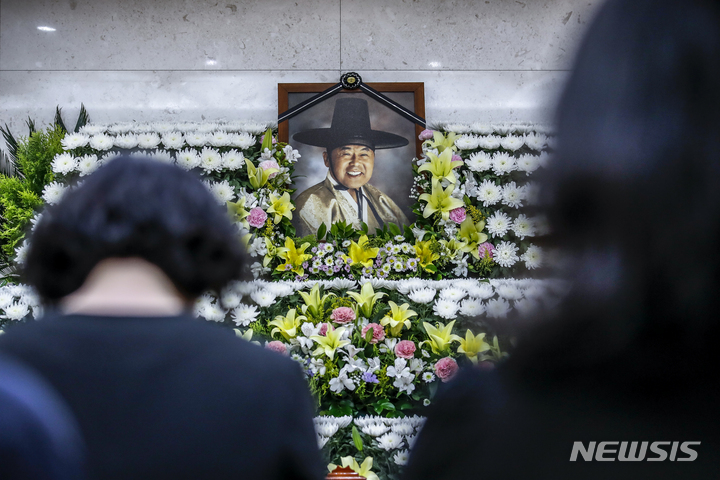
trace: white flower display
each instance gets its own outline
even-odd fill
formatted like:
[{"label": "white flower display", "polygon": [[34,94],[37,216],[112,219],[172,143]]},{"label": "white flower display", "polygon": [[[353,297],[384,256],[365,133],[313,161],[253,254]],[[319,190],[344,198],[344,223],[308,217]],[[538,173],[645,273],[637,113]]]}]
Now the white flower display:
[{"label": "white flower display", "polygon": [[207,173],[218,171],[223,167],[223,163],[222,156],[217,150],[210,148],[205,147],[200,153],[200,167]]},{"label": "white flower display", "polygon": [[479,147],[485,149],[489,150],[493,150],[499,148],[500,144],[500,137],[493,135],[484,136],[478,137],[478,143]]},{"label": "white flower display", "polygon": [[57,182],[53,182],[45,186],[43,192],[42,197],[45,202],[49,204],[57,204],[62,198],[66,191],[67,187]]},{"label": "white flower display", "polygon": [[486,207],[494,205],[503,199],[503,193],[502,188],[495,184],[493,181],[486,179],[478,186],[477,190],[478,192],[477,197],[483,204]]},{"label": "white flower display", "polygon": [[494,289],[490,284],[486,283],[479,283],[474,286],[467,289],[468,293],[470,297],[479,299],[483,300],[492,297],[494,294]]},{"label": "white flower display", "polygon": [[208,142],[208,138],[206,134],[197,131],[185,135],[185,140],[188,145],[194,147],[198,147],[205,146]]},{"label": "white flower display", "polygon": [[529,147],[535,150],[542,150],[547,143],[547,136],[540,134],[526,134],[524,137],[524,143]]},{"label": "white flower display", "polygon": [[520,208],[522,205],[522,201],[524,196],[524,192],[522,188],[518,187],[514,181],[504,185],[502,191],[502,196],[503,198],[502,203],[512,208]]},{"label": "white flower display", "polygon": [[486,224],[488,232],[494,237],[503,237],[511,227],[511,221],[509,217],[505,213],[498,210],[490,217],[486,220]]},{"label": "white flower display", "polygon": [[480,173],[488,170],[492,168],[492,156],[485,152],[476,152],[471,155],[465,162],[466,165],[471,171]]},{"label": "white flower display", "polygon": [[257,289],[250,294],[250,296],[255,303],[262,307],[266,307],[272,305],[275,301],[276,297],[270,293],[266,291],[261,289]]},{"label": "white flower display", "polygon": [[69,133],[61,140],[61,144],[65,150],[74,150],[74,149],[86,146],[89,142],[90,139],[89,136],[81,133]]},{"label": "white flower display", "polygon": [[538,268],[543,265],[543,254],[541,248],[531,244],[520,258],[525,264],[526,268],[530,269],[530,270]]},{"label": "white flower display", "polygon": [[462,134],[469,133],[471,130],[470,126],[465,124],[454,123],[450,123],[445,125],[445,130],[457,133],[458,134]]},{"label": "white flower display", "polygon": [[176,157],[176,161],[177,165],[185,170],[191,170],[196,167],[200,165],[200,158],[196,151],[192,149],[186,149],[179,152]]},{"label": "white flower display", "polygon": [[485,310],[485,306],[482,301],[476,298],[471,297],[466,299],[461,302],[459,312],[463,315],[467,317],[475,317],[481,315]]},{"label": "white flower display", "polygon": [[2,318],[10,320],[21,320],[27,316],[30,312],[29,307],[27,304],[19,302],[14,302],[4,308],[5,314],[0,316]]},{"label": "white flower display", "polygon": [[491,124],[476,122],[471,125],[471,129],[474,133],[482,135],[489,135],[494,132],[494,128]]},{"label": "white flower display", "polygon": [[142,133],[137,136],[138,144],[138,148],[144,148],[149,149],[156,148],[160,144],[161,140],[159,134],[152,132],[147,133]]},{"label": "white flower display", "polygon": [[502,299],[493,299],[488,301],[486,309],[487,316],[491,318],[506,318],[510,310],[510,305],[506,300]]},{"label": "white flower display", "polygon": [[376,423],[370,423],[365,425],[361,427],[361,431],[366,434],[375,437],[381,436],[390,430],[390,428],[384,424],[380,422]]},{"label": "white flower display", "polygon": [[172,131],[171,132],[167,132],[162,135],[161,142],[166,149],[177,150],[183,147],[185,143],[185,140],[181,132],[177,131]]},{"label": "white flower display", "polygon": [[77,166],[77,160],[72,154],[68,153],[63,153],[55,156],[51,164],[52,171],[55,173],[64,175],[74,171]]},{"label": "white flower display", "polygon": [[513,152],[523,147],[524,145],[524,138],[512,135],[503,138],[500,142],[501,146],[505,149]]},{"label": "white flower display", "polygon": [[92,136],[104,133],[107,129],[107,126],[100,124],[86,124],[80,128],[80,133]]},{"label": "white flower display", "polygon": [[510,284],[502,284],[497,286],[496,292],[499,296],[508,300],[519,300],[523,295],[521,291],[517,286]]},{"label": "white flower display", "polygon": [[496,247],[493,253],[493,258],[495,262],[504,267],[509,267],[515,264],[519,259],[517,254],[518,248],[515,244],[505,241],[501,241]]},{"label": "white flower display", "polygon": [[478,138],[472,135],[464,135],[459,138],[455,140],[455,145],[458,149],[463,150],[470,150],[474,149],[478,147]]},{"label": "white flower display", "polygon": [[511,228],[516,237],[522,240],[526,237],[534,236],[535,233],[533,223],[526,215],[520,214],[514,221]]},{"label": "white flower display", "polygon": [[233,149],[223,154],[222,159],[222,165],[226,168],[232,171],[237,170],[241,168],[245,165],[245,161],[244,154],[240,151]]},{"label": "white flower display", "polygon": [[455,301],[443,299],[438,299],[435,303],[433,307],[433,312],[437,315],[443,318],[448,319],[453,319],[459,309],[459,304]]},{"label": "white flower display", "polygon": [[442,299],[457,302],[464,298],[467,294],[466,290],[459,288],[449,287],[441,290],[439,296]]},{"label": "white flower display", "polygon": [[231,144],[232,138],[227,132],[222,130],[219,130],[209,135],[209,141],[210,145],[217,147],[223,147]]},{"label": "white flower display", "polygon": [[535,171],[540,167],[540,163],[537,156],[528,154],[525,154],[520,156],[517,160],[517,170],[526,172],[528,176]]},{"label": "white flower display", "polygon": [[252,146],[256,143],[256,139],[254,135],[250,133],[242,133],[233,135],[232,144],[233,145],[243,149],[246,149]]},{"label": "white flower display", "polygon": [[78,159],[77,169],[81,177],[89,175],[95,171],[100,165],[96,155],[84,155]]},{"label": "white flower display", "polygon": [[493,156],[492,167],[493,172],[497,175],[504,175],[509,173],[515,170],[517,166],[515,159],[506,153],[502,152],[498,152]]},{"label": "white flower display", "polygon": [[114,138],[105,134],[101,133],[96,135],[95,135],[90,138],[90,145],[93,149],[97,150],[102,151],[110,150],[114,145]]},{"label": "white flower display", "polygon": [[402,466],[406,465],[409,459],[409,450],[399,450],[393,457],[393,461],[398,465]]},{"label": "white flower display", "polygon": [[421,289],[414,290],[408,293],[408,298],[417,303],[423,304],[427,304],[434,301],[436,291],[431,288],[419,288]]},{"label": "white flower display", "polygon": [[114,142],[117,147],[125,149],[131,149],[137,147],[138,143],[138,139],[136,135],[130,134],[120,135],[116,136]]},{"label": "white flower display", "polygon": [[378,447],[383,449],[387,451],[396,449],[400,448],[403,444],[403,438],[399,435],[393,432],[389,432],[384,435],[377,438],[377,443]]}]

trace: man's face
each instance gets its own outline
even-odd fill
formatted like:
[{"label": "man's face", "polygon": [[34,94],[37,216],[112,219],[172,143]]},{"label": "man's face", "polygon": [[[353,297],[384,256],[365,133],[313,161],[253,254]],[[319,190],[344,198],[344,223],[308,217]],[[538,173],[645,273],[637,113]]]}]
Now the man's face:
[{"label": "man's face", "polygon": [[330,152],[331,158],[329,159],[326,152],[322,152],[325,165],[329,168],[336,181],[349,189],[358,189],[367,183],[372,176],[374,164],[374,151],[368,147],[360,145],[347,145],[336,148]]}]

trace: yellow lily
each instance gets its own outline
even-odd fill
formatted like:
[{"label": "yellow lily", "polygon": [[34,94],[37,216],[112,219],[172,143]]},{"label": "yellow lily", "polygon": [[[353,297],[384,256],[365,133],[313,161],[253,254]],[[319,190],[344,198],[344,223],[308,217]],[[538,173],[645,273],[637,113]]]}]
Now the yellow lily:
[{"label": "yellow lily", "polygon": [[440,240],[439,242],[442,246],[445,251],[450,258],[455,258],[458,252],[468,252],[469,248],[467,243],[454,238],[450,240]]},{"label": "yellow lily", "polygon": [[460,238],[468,243],[466,251],[472,254],[475,258],[479,260],[478,244],[487,241],[488,236],[481,231],[485,228],[485,223],[482,219],[479,223],[474,223],[471,217],[468,215],[462,223],[458,235]]},{"label": "yellow lily", "polygon": [[253,189],[257,190],[266,185],[271,174],[279,172],[279,170],[274,168],[264,169],[254,166],[250,160],[246,160],[247,171],[250,183]]},{"label": "yellow lily", "polygon": [[372,266],[373,261],[377,256],[380,248],[373,248],[368,245],[369,241],[367,235],[362,235],[357,242],[352,241],[349,250],[349,255],[343,255],[343,257],[346,261],[351,260],[350,265],[361,264],[365,267],[369,267]]},{"label": "yellow lily", "polygon": [[[279,247],[274,244],[270,238],[264,237],[267,253],[264,258],[263,262],[263,266],[266,267],[270,264],[273,259],[281,254],[286,253],[288,249],[284,247]],[[287,244],[287,238],[286,241]]]},{"label": "yellow lily", "polygon": [[447,148],[447,150],[456,151],[455,140],[460,136],[453,132],[450,133],[446,136],[439,131],[435,131],[432,140],[426,140],[424,143],[428,148],[433,149],[437,149],[439,153],[444,152]]},{"label": "yellow lily", "polygon": [[308,319],[303,315],[297,315],[297,311],[293,308],[288,311],[287,315],[283,317],[280,315],[276,316],[274,320],[268,323],[268,325],[276,327],[271,332],[271,336],[275,334],[276,332],[281,334],[286,340],[296,337],[298,332],[298,328],[303,321]]},{"label": "yellow lily", "polygon": [[420,241],[415,243],[414,248],[420,265],[424,270],[434,272],[436,270],[432,264],[436,260],[440,258],[439,254],[432,251],[430,247],[431,241]]},{"label": "yellow lily", "polygon": [[414,311],[409,309],[409,304],[405,303],[399,306],[392,301],[387,302],[391,306],[391,310],[380,322],[382,326],[389,326],[391,336],[399,336],[403,326],[409,329],[411,325],[410,318],[418,314]]},{"label": "yellow lily", "polygon": [[314,356],[318,356],[324,354],[332,360],[337,349],[342,347],[351,343],[349,340],[342,340],[341,338],[346,330],[343,326],[335,329],[331,326],[329,326],[325,336],[317,335],[310,336],[310,339],[318,343],[318,348],[312,352]]},{"label": "yellow lily", "polygon": [[285,192],[282,196],[278,197],[272,194],[269,195],[269,199],[271,206],[267,209],[267,213],[274,213],[274,223],[277,224],[285,217],[292,221],[292,212],[295,208],[290,199],[288,192]]},{"label": "yellow lily", "polygon": [[490,345],[484,341],[485,333],[481,333],[475,336],[469,328],[466,332],[465,339],[459,339],[460,345],[457,351],[464,354],[474,363],[478,363],[478,354],[490,350]]},{"label": "yellow lily", "polygon": [[451,333],[455,320],[454,320],[446,325],[438,321],[438,326],[436,327],[427,322],[422,322],[429,337],[428,343],[429,343],[434,354],[441,354],[447,351],[451,343],[462,339],[459,336]]},{"label": "yellow lily", "polygon": [[305,303],[301,308],[304,314],[309,315],[316,318],[321,316],[320,312],[328,298],[335,295],[331,293],[320,296],[320,285],[315,283],[309,294],[301,291],[298,292],[303,299]]},{"label": "yellow lily", "polygon": [[386,294],[381,292],[375,293],[371,283],[367,282],[362,286],[360,295],[359,293],[347,291],[347,295],[353,298],[357,302],[359,311],[365,318],[370,318],[375,304],[378,299],[382,298]]},{"label": "yellow lily", "polygon": [[460,199],[454,198],[451,195],[455,188],[453,184],[448,185],[447,189],[443,189],[439,180],[433,178],[432,183],[432,194],[424,193],[420,195],[419,200],[427,202],[422,216],[426,218],[436,212],[440,212],[443,219],[447,221],[451,210],[464,206],[464,202]]},{"label": "yellow lily", "polygon": [[[371,469],[373,465],[373,457],[366,457],[361,465],[351,456],[341,457],[342,467],[345,468],[349,468],[360,476],[365,478],[368,480],[379,480],[379,478]],[[331,472],[335,470],[338,466],[332,463],[328,465],[328,470]]]},{"label": "yellow lily", "polygon": [[249,229],[249,223],[245,220],[249,213],[245,208],[246,197],[242,196],[238,202],[226,202],[227,210],[231,220],[234,223],[240,222],[244,228]]},{"label": "yellow lily", "polygon": [[304,275],[304,270],[301,264],[312,257],[312,254],[308,254],[304,253],[306,249],[310,247],[310,244],[306,242],[301,245],[298,249],[293,241],[290,237],[286,237],[285,242],[285,248],[277,248],[277,255],[286,262],[277,266],[275,270],[282,271],[291,271],[299,275]]},{"label": "yellow lily", "polygon": [[427,152],[427,156],[430,161],[420,166],[418,170],[419,172],[428,171],[432,174],[433,179],[441,180],[446,179],[451,183],[456,184],[457,178],[453,170],[465,163],[461,161],[452,162],[453,151],[449,149],[445,149],[442,153],[436,155],[432,152]]},{"label": "yellow lily", "polygon": [[255,344],[260,345],[260,342],[256,341],[252,341],[253,334],[253,330],[249,328],[243,334],[240,329],[235,328],[234,331],[236,335],[237,336],[247,341]]}]

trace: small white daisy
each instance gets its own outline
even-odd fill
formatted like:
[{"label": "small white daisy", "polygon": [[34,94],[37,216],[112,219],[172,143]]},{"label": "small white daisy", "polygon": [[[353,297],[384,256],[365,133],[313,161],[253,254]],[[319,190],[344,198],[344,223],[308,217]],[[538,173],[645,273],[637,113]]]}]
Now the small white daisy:
[{"label": "small white daisy", "polygon": [[435,375],[431,372],[424,372],[421,377],[424,382],[429,383],[433,382],[435,379]]}]

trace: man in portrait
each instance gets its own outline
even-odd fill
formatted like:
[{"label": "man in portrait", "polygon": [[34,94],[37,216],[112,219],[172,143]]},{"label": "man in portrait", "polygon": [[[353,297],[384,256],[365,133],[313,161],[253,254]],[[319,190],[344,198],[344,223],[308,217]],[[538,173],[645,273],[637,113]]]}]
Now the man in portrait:
[{"label": "man in portrait", "polygon": [[328,170],[325,180],[308,188],[297,196],[295,225],[299,236],[315,234],[322,223],[329,227],[335,222],[343,221],[359,229],[362,221],[367,224],[371,233],[389,223],[408,226],[409,220],[390,197],[368,183],[372,178],[376,150],[402,147],[408,144],[408,139],[392,133],[371,129],[368,101],[358,98],[341,98],[336,101],[330,127],[307,130],[293,135],[294,140],[310,145],[324,147],[323,160]]}]

